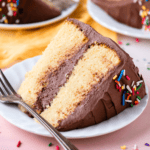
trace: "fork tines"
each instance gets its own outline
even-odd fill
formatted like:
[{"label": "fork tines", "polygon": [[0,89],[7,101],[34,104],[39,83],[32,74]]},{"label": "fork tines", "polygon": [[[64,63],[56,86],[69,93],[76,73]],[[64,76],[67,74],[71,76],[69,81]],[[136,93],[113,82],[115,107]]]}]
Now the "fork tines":
[{"label": "fork tines", "polygon": [[0,95],[5,96],[6,96],[6,95],[0,87]]},{"label": "fork tines", "polygon": [[[3,73],[1,69],[0,70],[0,76],[1,74],[0,79],[0,83],[1,83],[0,87],[0,91],[3,96],[7,96],[6,95],[5,93],[7,93],[7,95],[14,94],[16,94],[15,90],[13,88]],[[4,81],[4,82],[3,83],[3,81]],[[5,83],[5,84],[4,85],[4,83]],[[4,92],[4,91],[5,91],[5,92]]]},{"label": "fork tines", "polygon": [[9,96],[11,94],[6,87],[1,78],[0,77],[0,81],[2,89],[4,89]]}]

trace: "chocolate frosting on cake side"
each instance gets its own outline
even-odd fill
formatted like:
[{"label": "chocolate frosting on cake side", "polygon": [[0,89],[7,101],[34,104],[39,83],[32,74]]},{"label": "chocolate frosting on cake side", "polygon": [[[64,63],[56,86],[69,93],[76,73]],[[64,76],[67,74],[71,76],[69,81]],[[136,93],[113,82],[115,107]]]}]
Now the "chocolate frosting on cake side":
[{"label": "chocolate frosting on cake side", "polygon": [[[90,26],[79,21],[74,19],[69,19],[67,20],[72,22],[79,27],[88,38],[90,40],[81,48],[87,50],[87,47],[92,44],[96,42],[100,44],[104,44],[114,50],[115,50],[121,60],[121,63],[107,74],[98,84],[94,85],[92,89],[88,95],[86,97],[77,107],[73,113],[69,115],[66,119],[62,120],[59,121],[59,125],[56,129],[63,131],[85,127],[99,123],[116,115],[121,112],[126,108],[130,106],[130,104],[129,103],[125,103],[125,107],[121,104],[123,91],[119,92],[116,88],[115,86],[115,82],[112,78],[116,75],[119,75],[122,69],[125,69],[126,73],[131,79],[132,80],[128,80],[123,76],[120,82],[121,84],[125,84],[131,86],[133,79],[135,83],[140,80],[143,80],[142,76],[139,75],[139,71],[137,67],[136,68],[134,64],[131,57],[125,52],[114,42],[111,39],[104,37],[98,33],[92,28]],[[135,99],[136,101],[136,96],[140,96],[142,99],[145,95],[145,85],[143,81],[142,86],[139,90],[138,89],[139,94],[132,95],[130,99],[132,99],[134,105],[134,103]]]},{"label": "chocolate frosting on cake side", "polygon": [[[150,9],[150,1],[146,2],[143,0],[142,1],[142,5],[141,5],[139,5],[138,0],[135,4],[134,0],[122,0],[118,1],[112,0],[92,0],[92,1],[104,10],[111,16],[115,19],[120,22],[136,28],[142,28],[142,17],[140,15],[140,10],[142,10],[142,6],[143,5],[146,6],[147,9]],[[150,14],[149,17],[148,15],[149,19],[150,19]]]},{"label": "chocolate frosting on cake side", "polygon": [[[10,4],[7,0],[0,2],[0,3],[4,2],[6,6],[2,7],[2,11],[0,11],[0,20],[5,14],[7,21],[8,19],[8,24],[15,24],[16,22],[16,20],[18,20],[17,24],[33,23],[47,20],[55,17],[60,15],[62,13],[59,10],[54,7],[51,7],[45,3],[41,0],[21,0],[19,1],[19,5],[16,7],[17,11],[16,10],[16,15],[9,13],[8,6]],[[10,7],[9,7],[10,9],[12,8]],[[8,15],[9,14],[11,15]]]}]

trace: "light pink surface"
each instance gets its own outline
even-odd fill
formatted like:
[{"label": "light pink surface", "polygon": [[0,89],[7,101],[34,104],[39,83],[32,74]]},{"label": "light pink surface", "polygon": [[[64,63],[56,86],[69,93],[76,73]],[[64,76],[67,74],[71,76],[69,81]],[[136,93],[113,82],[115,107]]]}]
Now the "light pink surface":
[{"label": "light pink surface", "polygon": [[[120,146],[125,145],[127,146],[127,150],[132,150],[135,143],[136,144],[138,145],[139,150],[150,150],[150,147],[147,147],[143,144],[148,143],[150,144],[150,102],[149,102],[146,109],[145,110],[141,116],[135,121],[129,125],[124,128],[113,133],[98,137],[86,139],[75,140],[71,140],[71,142],[79,148],[79,150],[121,150]],[[55,150],[55,146],[59,144],[52,138],[43,137],[41,136],[26,132],[12,125],[3,118],[0,115],[0,150],[18,150],[16,149],[25,150]],[[149,89],[149,94],[150,92],[150,70],[147,70],[145,64],[150,61],[150,40],[142,40],[141,39],[139,43],[136,43],[134,38],[127,37],[119,35],[119,40],[123,42],[122,48],[128,52],[134,59],[136,64],[139,68],[141,73],[142,73],[146,83]],[[19,140],[23,143],[22,144],[18,149],[16,146]],[[53,147],[48,147],[49,142],[53,143]],[[128,42],[132,45],[126,46],[127,41]],[[64,150],[61,147],[60,150]]]}]

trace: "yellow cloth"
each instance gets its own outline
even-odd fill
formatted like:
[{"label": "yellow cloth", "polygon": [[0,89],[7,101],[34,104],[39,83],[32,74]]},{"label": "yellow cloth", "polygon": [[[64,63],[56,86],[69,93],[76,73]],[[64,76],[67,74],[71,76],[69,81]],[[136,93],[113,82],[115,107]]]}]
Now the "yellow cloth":
[{"label": "yellow cloth", "polygon": [[[14,63],[15,63],[22,60],[42,54],[42,53],[45,49],[52,39],[56,34],[60,28],[64,20],[56,23],[39,29],[29,30],[20,30],[14,31],[4,30],[0,29],[0,68],[3,68],[8,67]],[[87,10],[86,5],[87,0],[80,0],[80,3],[78,7],[73,14],[68,17],[79,19],[81,21],[90,25],[96,30],[103,35],[109,37],[115,41],[117,41],[117,34],[103,27],[94,21],[90,16]]]}]

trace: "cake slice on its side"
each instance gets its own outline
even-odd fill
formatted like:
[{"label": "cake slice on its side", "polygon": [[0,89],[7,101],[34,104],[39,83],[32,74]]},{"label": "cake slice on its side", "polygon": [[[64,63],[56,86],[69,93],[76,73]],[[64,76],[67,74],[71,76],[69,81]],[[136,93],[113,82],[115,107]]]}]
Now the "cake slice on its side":
[{"label": "cake slice on its side", "polygon": [[[126,108],[135,104],[139,103],[141,98],[145,97],[145,85],[141,76],[139,76],[138,69],[133,63],[129,55],[122,50],[119,46],[110,39],[102,36],[89,26],[75,19],[67,19],[60,30],[44,52],[41,58],[29,73],[27,73],[25,80],[22,84],[18,92],[22,97],[26,103],[36,110],[39,113],[50,123],[59,130],[68,130],[85,127],[99,123],[116,115]],[[21,108],[22,111],[26,111]]]},{"label": "cake slice on its side", "polygon": [[59,16],[61,13],[58,9],[53,6],[49,1],[47,2],[44,0],[7,0],[1,0],[0,3],[0,23],[11,24],[23,24],[39,22],[43,21]]}]

